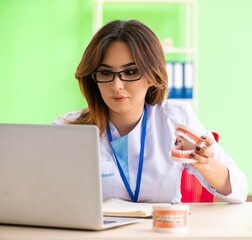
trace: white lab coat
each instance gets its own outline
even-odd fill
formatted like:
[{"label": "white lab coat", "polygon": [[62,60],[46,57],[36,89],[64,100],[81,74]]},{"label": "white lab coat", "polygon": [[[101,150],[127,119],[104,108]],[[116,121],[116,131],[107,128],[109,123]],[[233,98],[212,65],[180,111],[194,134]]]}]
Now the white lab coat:
[{"label": "white lab coat", "polygon": [[[187,167],[190,173],[194,174],[199,180],[210,192],[226,201],[237,203],[246,201],[248,191],[247,180],[243,172],[239,169],[234,160],[227,155],[218,143],[214,143],[212,147],[216,158],[223,162],[228,167],[229,171],[232,188],[232,192],[229,196],[224,196],[218,193],[212,188],[209,185],[199,173],[189,165],[176,162],[169,160],[169,153],[174,146],[175,138],[174,134],[177,123],[183,124],[201,132],[211,134],[204,129],[193,113],[191,107],[187,104],[173,100],[166,100],[160,105],[153,106],[146,104],[147,108],[147,126],[144,159],[141,184],[138,199],[139,202],[166,202],[175,203],[180,202],[181,198],[180,187],[181,175],[184,167]],[[103,199],[114,198],[129,200],[130,198],[122,180],[106,133],[100,139],[101,173],[103,189]],[[128,135],[128,164],[131,189],[134,193],[138,168],[141,132],[141,120],[138,124]],[[110,128],[114,140],[120,138],[118,131],[110,121]],[[65,115],[66,118],[73,119],[79,115],[77,111]],[[63,119],[59,118],[53,123],[58,124],[63,124]]]}]

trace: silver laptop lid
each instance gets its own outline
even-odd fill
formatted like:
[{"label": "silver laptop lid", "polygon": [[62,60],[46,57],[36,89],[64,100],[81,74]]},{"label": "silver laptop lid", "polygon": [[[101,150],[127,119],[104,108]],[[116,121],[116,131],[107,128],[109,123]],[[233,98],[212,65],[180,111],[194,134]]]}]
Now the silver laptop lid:
[{"label": "silver laptop lid", "polygon": [[33,125],[11,124],[0,124],[0,223],[74,228],[89,229],[100,229],[102,226],[102,201],[100,177],[99,156],[99,132],[97,127],[88,125],[77,126]]}]

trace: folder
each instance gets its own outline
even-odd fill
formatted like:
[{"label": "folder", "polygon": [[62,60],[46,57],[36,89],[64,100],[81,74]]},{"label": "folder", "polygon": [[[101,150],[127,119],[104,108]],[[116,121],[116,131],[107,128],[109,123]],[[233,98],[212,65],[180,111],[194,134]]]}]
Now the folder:
[{"label": "folder", "polygon": [[193,92],[194,74],[194,67],[192,62],[185,62],[184,65],[184,71],[183,69],[184,75],[184,81],[183,86],[184,84],[183,91],[183,98],[192,98],[193,96]]},{"label": "folder", "polygon": [[173,98],[183,98],[183,63],[181,62],[177,62],[175,63],[174,64],[174,91]]}]

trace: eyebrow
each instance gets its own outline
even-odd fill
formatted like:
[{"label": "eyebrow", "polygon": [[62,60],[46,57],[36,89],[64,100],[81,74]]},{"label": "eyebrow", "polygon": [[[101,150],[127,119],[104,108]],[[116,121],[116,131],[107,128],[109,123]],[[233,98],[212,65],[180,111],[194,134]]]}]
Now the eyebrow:
[{"label": "eyebrow", "polygon": [[[136,63],[135,62],[132,62],[125,64],[120,67],[126,67],[134,65],[136,65]],[[102,63],[98,66],[101,67],[113,68],[114,67],[109,65]]]}]

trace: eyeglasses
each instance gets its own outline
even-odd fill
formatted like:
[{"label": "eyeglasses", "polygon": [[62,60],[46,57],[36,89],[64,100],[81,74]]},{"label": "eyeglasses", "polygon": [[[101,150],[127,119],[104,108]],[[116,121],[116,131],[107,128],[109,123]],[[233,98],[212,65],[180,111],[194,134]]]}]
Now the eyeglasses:
[{"label": "eyeglasses", "polygon": [[122,81],[131,82],[140,80],[142,76],[138,69],[127,69],[129,70],[125,70],[117,72],[113,72],[109,70],[102,70],[93,72],[92,75],[93,80],[98,83],[105,83],[112,82],[114,79],[116,74],[120,79]]}]

